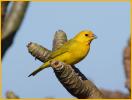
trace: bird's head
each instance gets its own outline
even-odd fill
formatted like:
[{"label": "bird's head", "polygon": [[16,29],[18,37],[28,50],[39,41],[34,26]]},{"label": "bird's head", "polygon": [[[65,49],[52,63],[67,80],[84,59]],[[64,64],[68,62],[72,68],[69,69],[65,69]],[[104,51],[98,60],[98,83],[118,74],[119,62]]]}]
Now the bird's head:
[{"label": "bird's head", "polygon": [[76,40],[83,43],[84,42],[85,44],[85,42],[89,44],[91,43],[91,41],[97,38],[95,34],[94,36],[94,33],[92,31],[88,30],[84,30],[80,32],[73,38]]}]

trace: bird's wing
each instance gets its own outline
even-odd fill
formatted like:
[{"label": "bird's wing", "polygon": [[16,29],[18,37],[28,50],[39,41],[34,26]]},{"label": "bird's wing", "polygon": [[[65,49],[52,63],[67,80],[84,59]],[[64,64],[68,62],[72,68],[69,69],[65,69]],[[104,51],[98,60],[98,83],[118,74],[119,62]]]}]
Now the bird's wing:
[{"label": "bird's wing", "polygon": [[54,58],[67,52],[68,52],[69,49],[68,49],[72,42],[71,41],[70,39],[68,42],[67,42],[55,51],[51,52],[51,53],[47,60],[44,61],[46,62]]}]

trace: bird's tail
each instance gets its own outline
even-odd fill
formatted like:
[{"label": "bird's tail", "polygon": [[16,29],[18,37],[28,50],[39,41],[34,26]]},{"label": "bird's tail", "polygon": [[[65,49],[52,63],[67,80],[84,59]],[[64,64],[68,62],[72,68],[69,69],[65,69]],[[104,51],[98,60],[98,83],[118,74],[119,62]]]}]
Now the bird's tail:
[{"label": "bird's tail", "polygon": [[46,63],[42,65],[37,69],[31,73],[28,77],[33,76],[34,76],[39,72],[48,67],[50,66],[48,65],[50,64]]}]

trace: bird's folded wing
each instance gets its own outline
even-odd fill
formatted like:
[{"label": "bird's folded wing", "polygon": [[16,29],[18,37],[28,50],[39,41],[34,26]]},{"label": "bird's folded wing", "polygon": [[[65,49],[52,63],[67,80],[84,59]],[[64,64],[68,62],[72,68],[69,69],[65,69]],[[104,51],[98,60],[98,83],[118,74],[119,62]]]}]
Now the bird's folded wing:
[{"label": "bird's folded wing", "polygon": [[63,45],[55,51],[51,52],[51,53],[47,60],[43,61],[46,62],[54,58],[63,54],[70,51],[69,50],[69,49],[73,42],[72,38],[71,40],[70,40]]},{"label": "bird's folded wing", "polygon": [[53,51],[50,55],[47,60],[44,61],[46,62],[52,59],[65,53],[69,51],[68,50],[66,46],[65,48],[64,46],[60,48],[55,51]]}]

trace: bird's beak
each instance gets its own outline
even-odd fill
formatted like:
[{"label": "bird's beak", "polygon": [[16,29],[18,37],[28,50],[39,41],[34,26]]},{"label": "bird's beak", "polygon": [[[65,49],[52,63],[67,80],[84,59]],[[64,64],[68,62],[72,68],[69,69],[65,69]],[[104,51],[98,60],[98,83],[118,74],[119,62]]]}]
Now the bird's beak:
[{"label": "bird's beak", "polygon": [[94,34],[92,34],[91,37],[93,39],[97,39],[97,36]]},{"label": "bird's beak", "polygon": [[98,36],[94,35],[94,39],[97,39],[97,37]]}]

